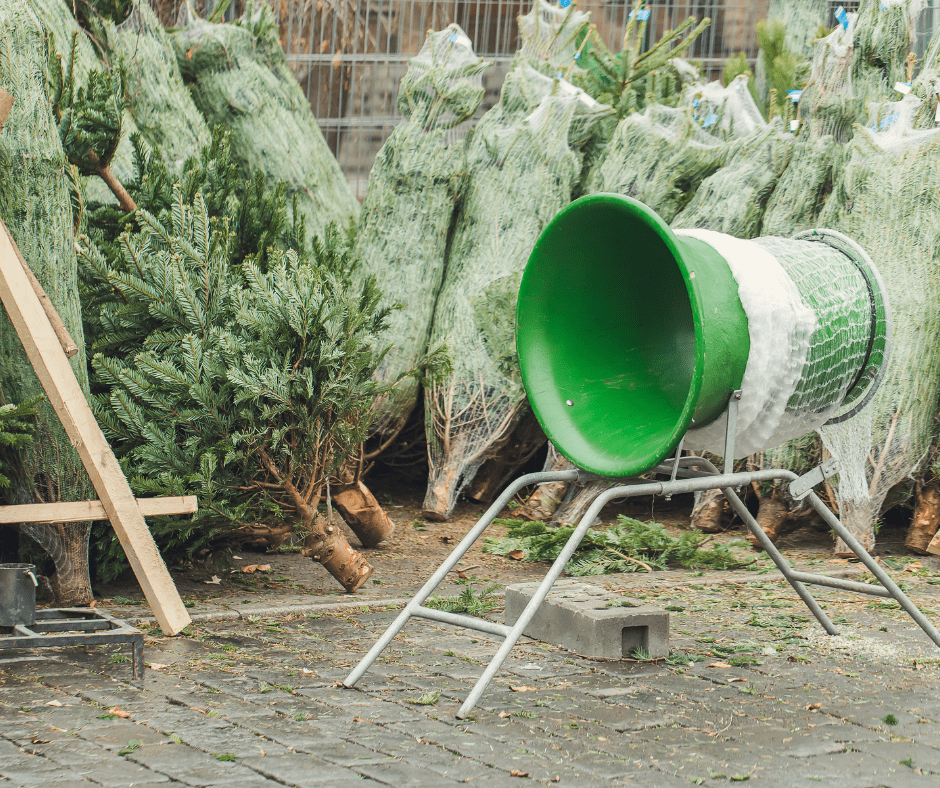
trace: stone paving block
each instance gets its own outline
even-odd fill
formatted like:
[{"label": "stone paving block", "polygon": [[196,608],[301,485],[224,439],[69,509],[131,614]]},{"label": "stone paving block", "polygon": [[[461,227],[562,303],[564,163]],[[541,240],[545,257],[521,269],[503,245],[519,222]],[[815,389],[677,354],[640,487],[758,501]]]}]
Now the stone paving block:
[{"label": "stone paving block", "polygon": [[[283,756],[246,758],[242,761],[243,765],[268,778],[299,788],[318,788],[331,787],[357,778],[357,773],[349,769],[329,763],[312,755],[301,754]],[[357,784],[363,784],[360,779]]]},{"label": "stone paving block", "polygon": [[140,765],[121,759],[104,762],[100,761],[96,764],[87,764],[80,766],[73,766],[72,771],[79,777],[108,788],[127,788],[127,786],[150,785],[169,782],[169,778]]},{"label": "stone paving block", "polygon": [[[669,653],[669,612],[637,601],[634,607],[608,607],[612,594],[601,588],[576,581],[561,581],[556,583],[525,630],[525,634],[540,641],[557,645],[582,656],[612,659],[628,657],[634,648],[646,649],[654,659],[665,658]],[[514,624],[538,588],[539,583],[523,583],[506,586],[506,621],[508,625]],[[618,597],[618,602],[631,602],[627,599]]]},{"label": "stone paving block", "polygon": [[438,773],[424,767],[420,756],[414,760],[406,762],[394,760],[379,764],[368,764],[352,767],[356,772],[386,784],[393,785],[397,788],[444,788],[461,784],[456,781],[442,776]]},{"label": "stone paving block", "polygon": [[940,740],[935,740],[936,746],[898,741],[868,742],[853,745],[853,749],[881,758],[891,764],[899,764],[903,761],[910,759],[913,764],[913,768],[935,774],[940,774]]}]

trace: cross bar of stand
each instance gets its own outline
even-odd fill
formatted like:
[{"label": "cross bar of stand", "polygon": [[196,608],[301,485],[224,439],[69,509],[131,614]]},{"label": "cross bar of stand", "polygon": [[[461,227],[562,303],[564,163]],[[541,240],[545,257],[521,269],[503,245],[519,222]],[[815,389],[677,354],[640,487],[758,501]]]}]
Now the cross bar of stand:
[{"label": "cross bar of stand", "polygon": [[650,482],[629,480],[600,494],[587,510],[516,622],[510,627],[467,616],[447,613],[422,606],[424,602],[521,487],[546,481],[582,481],[595,477],[576,470],[530,474],[515,481],[494,503],[343,682],[346,687],[354,686],[411,617],[420,617],[503,636],[504,641],[456,714],[460,720],[468,716],[534,616],[603,507],[613,499],[650,495],[669,495],[720,489],[762,547],[825,630],[833,636],[839,632],[807,588],[807,583],[867,594],[894,598],[930,638],[940,647],[940,633],[813,492],[808,495],[809,502],[830,527],[850,548],[879,582],[880,586],[795,571],[765,533],[736,493],[735,488],[754,482],[796,480],[798,476],[789,470],[779,469],[734,473],[721,473],[707,459],[698,457],[677,457],[656,468],[654,472],[670,474],[670,482]]}]

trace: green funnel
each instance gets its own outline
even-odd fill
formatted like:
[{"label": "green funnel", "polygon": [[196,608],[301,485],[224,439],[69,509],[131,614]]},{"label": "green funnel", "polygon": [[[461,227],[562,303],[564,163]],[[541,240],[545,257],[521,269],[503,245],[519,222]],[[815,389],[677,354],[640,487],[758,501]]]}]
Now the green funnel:
[{"label": "green funnel", "polygon": [[517,306],[517,345],[523,381],[534,412],[554,445],[582,469],[605,476],[624,477],[645,472],[672,453],[690,426],[701,426],[716,419],[725,409],[730,394],[740,387],[750,348],[747,318],[738,296],[738,287],[724,258],[709,245],[697,239],[677,237],[655,212],[638,201],[620,195],[601,194],[584,197],[560,212],[544,230],[532,253],[522,279]]}]

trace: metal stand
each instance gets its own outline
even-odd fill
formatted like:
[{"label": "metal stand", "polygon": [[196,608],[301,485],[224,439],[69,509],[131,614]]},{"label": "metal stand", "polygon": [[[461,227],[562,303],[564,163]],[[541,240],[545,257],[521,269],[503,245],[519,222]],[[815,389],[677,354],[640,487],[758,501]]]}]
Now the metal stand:
[{"label": "metal stand", "polygon": [[[512,627],[469,616],[445,612],[423,606],[426,600],[517,492],[525,486],[555,481],[581,482],[600,478],[577,470],[528,474],[515,481],[493,504],[343,682],[346,687],[353,687],[412,616],[504,637],[504,641],[456,715],[460,719],[468,716],[528,625],[603,507],[613,499],[649,495],[670,495],[720,489],[754,536],[827,633],[834,635],[839,632],[805,586],[811,584],[895,599],[932,640],[940,647],[939,632],[811,489],[837,471],[832,463],[826,464],[801,477],[788,470],[778,469],[733,473],[730,459],[725,459],[725,472],[720,472],[707,458],[674,456],[650,472],[669,476],[669,481],[624,480],[624,484],[607,490],[598,496],[584,515],[523,612]],[[750,513],[735,491],[741,485],[775,480],[790,481],[790,492],[797,498],[806,498],[829,526],[848,546],[881,584],[876,585],[796,571],[790,565]],[[733,457],[738,391],[730,400],[726,433],[725,458]]]},{"label": "metal stand", "polygon": [[0,631],[0,651],[9,650],[75,646],[79,645],[130,644],[132,655],[132,671],[135,679],[143,679],[143,632],[101,611],[85,608],[37,609],[35,622],[32,626],[19,625]]}]

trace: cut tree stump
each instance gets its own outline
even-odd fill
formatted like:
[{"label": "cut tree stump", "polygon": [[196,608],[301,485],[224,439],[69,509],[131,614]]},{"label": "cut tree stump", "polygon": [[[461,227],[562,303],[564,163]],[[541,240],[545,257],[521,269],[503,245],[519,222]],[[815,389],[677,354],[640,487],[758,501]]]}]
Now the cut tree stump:
[{"label": "cut tree stump", "polygon": [[925,485],[918,483],[915,493],[915,508],[912,521],[905,542],[905,547],[918,554],[928,554],[930,546],[940,528],[940,482],[935,480]]},{"label": "cut tree stump", "polygon": [[14,103],[14,97],[6,91],[0,88],[0,131],[2,131]]}]

